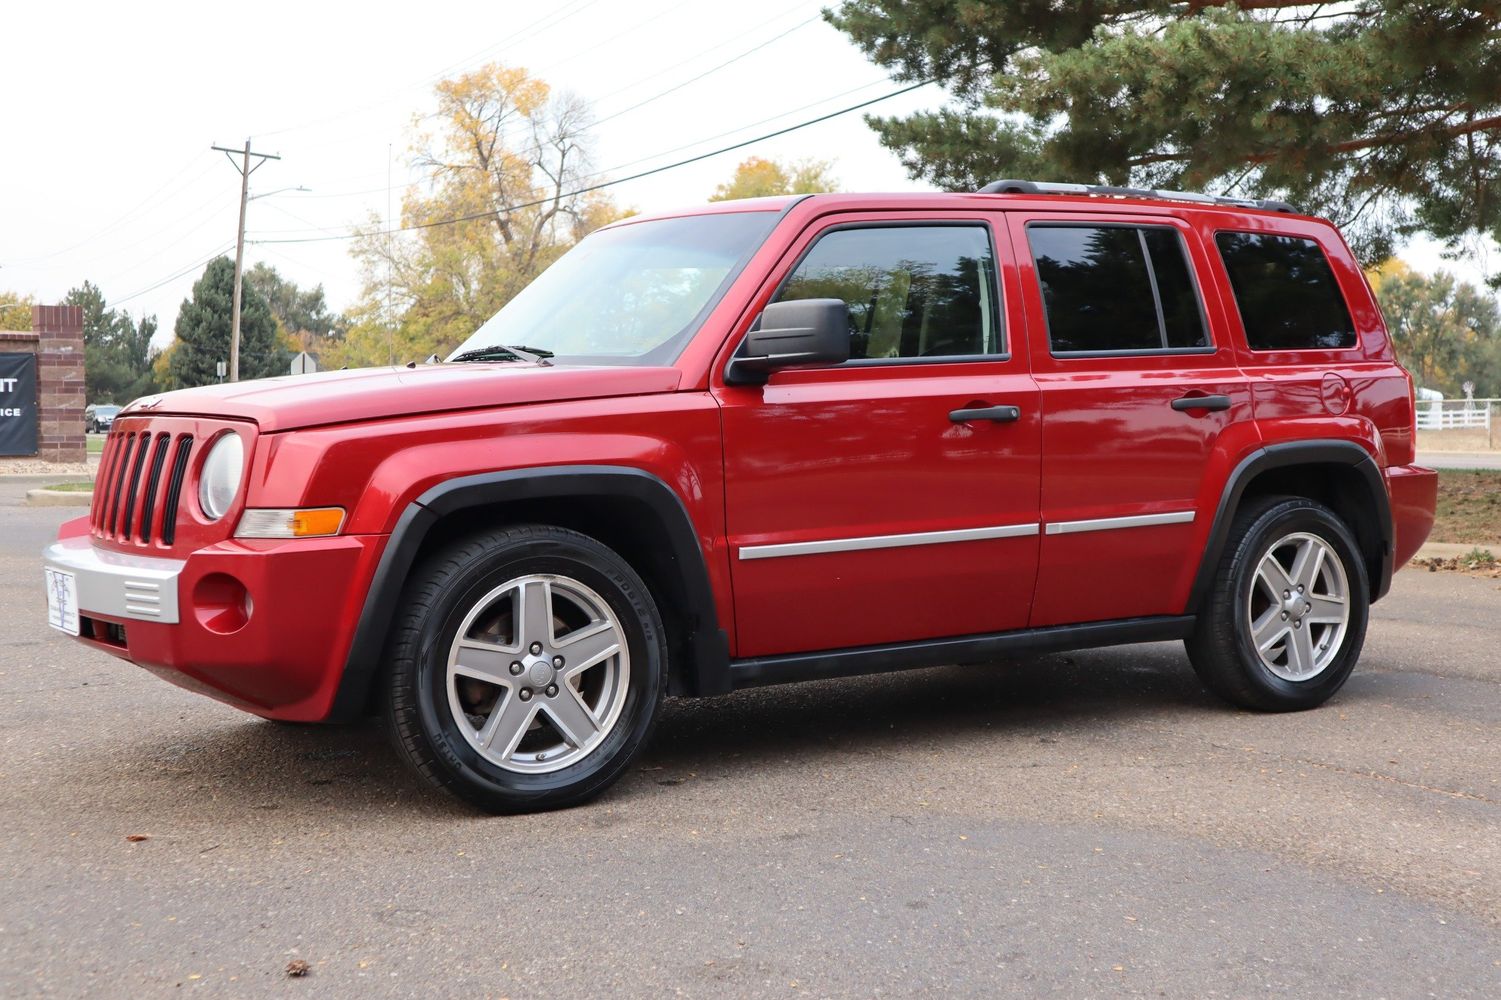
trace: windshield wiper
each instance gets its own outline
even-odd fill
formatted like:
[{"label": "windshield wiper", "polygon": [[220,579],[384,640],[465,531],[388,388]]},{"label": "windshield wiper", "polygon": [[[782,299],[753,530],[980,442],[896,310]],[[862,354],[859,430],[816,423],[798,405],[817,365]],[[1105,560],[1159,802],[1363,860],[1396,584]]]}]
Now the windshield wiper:
[{"label": "windshield wiper", "polygon": [[545,349],[518,345],[491,345],[486,347],[466,351],[449,360],[456,362],[495,360],[519,360],[544,365],[551,364],[547,359],[553,356],[554,352]]}]

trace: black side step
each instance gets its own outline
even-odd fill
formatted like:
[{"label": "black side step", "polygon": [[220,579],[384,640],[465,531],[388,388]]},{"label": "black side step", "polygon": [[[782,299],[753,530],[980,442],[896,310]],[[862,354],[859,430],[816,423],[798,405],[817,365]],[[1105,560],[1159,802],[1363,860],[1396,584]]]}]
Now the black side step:
[{"label": "black side step", "polygon": [[729,664],[732,687],[739,688],[921,668],[970,661],[1126,644],[1184,639],[1193,631],[1194,615],[1149,617],[1021,630],[973,636],[734,660]]}]

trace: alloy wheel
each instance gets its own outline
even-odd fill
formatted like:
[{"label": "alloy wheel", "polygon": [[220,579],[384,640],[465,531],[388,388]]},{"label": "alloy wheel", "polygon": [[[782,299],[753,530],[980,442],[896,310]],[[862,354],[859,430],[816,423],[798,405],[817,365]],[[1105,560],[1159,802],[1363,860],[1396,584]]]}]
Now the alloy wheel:
[{"label": "alloy wheel", "polygon": [[464,616],[448,654],[445,680],[450,711],[460,732],[483,758],[505,770],[535,774],[555,772],[583,760],[606,739],[620,717],[627,695],[630,666],[625,633],[616,614],[599,594],[576,580],[561,576],[536,574],[511,579],[484,595]]},{"label": "alloy wheel", "polygon": [[1338,656],[1348,630],[1350,618],[1349,582],[1345,567],[1336,550],[1318,535],[1296,531],[1277,540],[1263,552],[1254,572],[1247,597],[1247,618],[1252,643],[1262,664],[1277,677],[1290,682],[1305,682],[1322,674]]}]

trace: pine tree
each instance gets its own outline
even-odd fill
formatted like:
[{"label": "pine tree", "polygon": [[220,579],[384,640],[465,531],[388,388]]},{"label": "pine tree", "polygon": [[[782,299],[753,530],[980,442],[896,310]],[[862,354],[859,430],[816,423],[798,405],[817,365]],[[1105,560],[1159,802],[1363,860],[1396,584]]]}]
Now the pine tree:
[{"label": "pine tree", "polygon": [[138,324],[127,312],[109,308],[100,289],[91,282],[85,281],[67,293],[64,303],[82,307],[84,319],[83,330],[85,357],[85,390],[87,400],[92,403],[124,403],[155,390],[151,341],[157,329],[156,316],[143,316]]},{"label": "pine tree", "polygon": [[911,175],[960,191],[1005,177],[1158,187],[1284,198],[1343,225],[1366,260],[1384,258],[1399,236],[1422,231],[1452,244],[1477,234],[1501,235],[1501,200],[1490,195],[1501,173],[1501,6],[1493,1],[1373,0],[1326,4],[1254,0],[1123,0],[1111,3],[1057,3],[1052,0],[847,0],[828,16],[876,62],[902,80],[934,80],[949,90],[955,103],[938,111],[868,119],[885,145],[901,156]]},{"label": "pine tree", "polygon": [[[234,266],[229,258],[219,257],[208,264],[203,275],[193,286],[192,295],[180,308],[174,330],[176,338],[168,366],[170,389],[202,385],[217,382],[217,362],[228,362],[230,349]],[[279,340],[268,302],[247,282],[242,288],[240,366],[241,380],[288,374],[290,356]]]}]

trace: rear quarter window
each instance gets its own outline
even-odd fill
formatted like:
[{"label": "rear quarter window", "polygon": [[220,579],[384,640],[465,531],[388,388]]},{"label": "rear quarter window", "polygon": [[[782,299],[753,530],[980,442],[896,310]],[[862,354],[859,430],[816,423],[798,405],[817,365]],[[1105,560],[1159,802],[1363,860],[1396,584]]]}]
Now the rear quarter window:
[{"label": "rear quarter window", "polygon": [[1323,249],[1315,241],[1293,237],[1230,231],[1217,233],[1216,242],[1229,277],[1250,348],[1261,351],[1346,349],[1356,345],[1356,333],[1348,309]]}]

